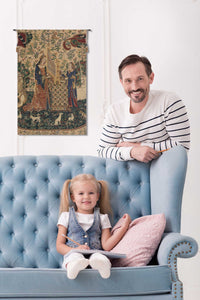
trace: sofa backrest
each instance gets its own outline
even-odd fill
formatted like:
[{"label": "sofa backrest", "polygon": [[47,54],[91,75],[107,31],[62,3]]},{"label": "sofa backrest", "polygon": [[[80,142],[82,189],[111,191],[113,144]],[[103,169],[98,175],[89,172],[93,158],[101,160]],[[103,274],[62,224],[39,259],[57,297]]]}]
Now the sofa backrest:
[{"label": "sofa backrest", "polygon": [[[57,222],[58,218],[60,199],[60,195],[64,181],[71,178],[80,173],[92,173],[98,180],[102,179],[108,182],[111,198],[111,203],[113,210],[113,224],[126,212],[130,214],[132,219],[134,219],[144,215],[151,214],[151,197],[155,198],[153,201],[153,209],[152,213],[160,213],[167,206],[166,212],[170,226],[167,228],[173,231],[170,215],[170,210],[173,210],[174,204],[167,200],[165,204],[159,205],[155,204],[156,201],[162,201],[160,197],[156,200],[156,186],[162,194],[162,187],[157,185],[157,181],[154,177],[158,167],[157,166],[158,162],[153,167],[151,172],[151,164],[146,164],[135,161],[121,162],[89,156],[16,156],[12,157],[4,157],[0,158],[0,261],[0,267],[4,267],[57,268],[61,266],[62,258],[56,251]],[[153,193],[152,197],[150,192],[150,171],[152,174]],[[184,185],[181,183],[178,188],[180,193]],[[171,209],[168,205],[172,205]]]}]

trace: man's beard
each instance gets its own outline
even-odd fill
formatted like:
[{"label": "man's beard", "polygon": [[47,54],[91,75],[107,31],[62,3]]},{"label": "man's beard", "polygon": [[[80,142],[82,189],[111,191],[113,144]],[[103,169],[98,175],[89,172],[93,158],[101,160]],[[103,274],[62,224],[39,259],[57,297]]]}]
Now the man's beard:
[{"label": "man's beard", "polygon": [[[136,91],[134,90],[129,91],[128,94],[133,102],[137,103],[141,103],[145,98],[147,94],[147,90],[141,89],[137,89]],[[138,95],[136,94],[139,93]]]}]

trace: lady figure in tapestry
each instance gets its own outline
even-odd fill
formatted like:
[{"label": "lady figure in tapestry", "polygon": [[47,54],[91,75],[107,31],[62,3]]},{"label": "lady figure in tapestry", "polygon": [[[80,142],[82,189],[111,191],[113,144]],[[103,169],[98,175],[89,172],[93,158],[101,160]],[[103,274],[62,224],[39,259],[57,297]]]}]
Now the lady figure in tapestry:
[{"label": "lady figure in tapestry", "polygon": [[48,87],[48,77],[46,69],[46,57],[43,53],[42,55],[39,60],[40,61],[36,64],[35,71],[35,77],[36,83],[35,90],[32,101],[23,107],[24,111],[33,111],[33,110],[37,111],[46,110],[50,109],[50,99]]},{"label": "lady figure in tapestry", "polygon": [[68,97],[69,107],[78,107],[77,102],[77,97],[76,80],[77,80],[76,76],[76,72],[74,64],[71,62],[69,66],[70,66],[69,71],[67,71],[68,81]]}]

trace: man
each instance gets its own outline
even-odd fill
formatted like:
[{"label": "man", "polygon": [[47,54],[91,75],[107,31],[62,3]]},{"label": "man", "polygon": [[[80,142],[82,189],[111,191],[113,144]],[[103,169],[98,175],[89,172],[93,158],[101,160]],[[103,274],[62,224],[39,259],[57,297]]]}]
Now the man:
[{"label": "man", "polygon": [[162,151],[167,150],[177,145],[181,145],[189,151],[190,141],[190,127],[186,109],[181,99],[175,93],[160,91],[150,91],[150,86],[153,82],[154,78],[154,74],[152,71],[151,64],[147,58],[136,55],[130,55],[123,60],[120,65],[118,70],[121,83],[128,97],[122,101],[112,104],[107,112],[100,138],[98,151],[99,157],[109,158],[119,160],[131,160],[135,159],[146,163],[158,157]]}]

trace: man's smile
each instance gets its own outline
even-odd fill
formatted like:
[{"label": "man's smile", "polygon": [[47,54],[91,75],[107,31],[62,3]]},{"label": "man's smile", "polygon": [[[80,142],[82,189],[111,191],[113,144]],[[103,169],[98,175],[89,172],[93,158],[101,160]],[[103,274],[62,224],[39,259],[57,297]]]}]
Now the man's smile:
[{"label": "man's smile", "polygon": [[144,93],[144,90],[143,89],[139,89],[135,91],[136,90],[133,90],[129,91],[130,96],[132,94],[134,94],[136,96],[141,94],[139,93]]}]

